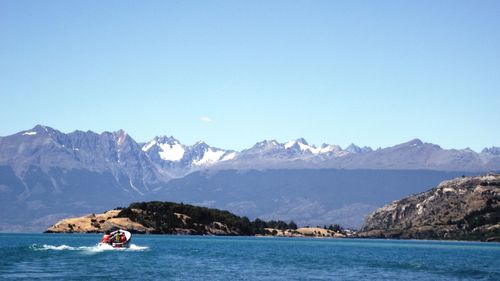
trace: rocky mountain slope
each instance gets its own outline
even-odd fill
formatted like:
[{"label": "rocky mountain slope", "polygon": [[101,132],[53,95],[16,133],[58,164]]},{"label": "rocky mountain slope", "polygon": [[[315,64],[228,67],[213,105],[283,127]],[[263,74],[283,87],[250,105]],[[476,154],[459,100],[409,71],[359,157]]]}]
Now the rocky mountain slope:
[{"label": "rocky mountain slope", "polygon": [[426,192],[407,197],[401,200],[395,201],[377,210],[369,215],[359,235],[363,237],[372,237],[418,239],[440,239],[467,240],[500,241],[500,174],[490,174],[483,176],[458,178],[443,182],[436,187]]}]

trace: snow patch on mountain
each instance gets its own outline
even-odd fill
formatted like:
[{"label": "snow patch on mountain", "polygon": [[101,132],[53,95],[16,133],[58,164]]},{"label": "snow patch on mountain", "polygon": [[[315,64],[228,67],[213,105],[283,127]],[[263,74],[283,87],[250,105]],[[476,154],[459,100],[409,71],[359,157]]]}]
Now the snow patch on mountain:
[{"label": "snow patch on mountain", "polygon": [[211,148],[208,148],[204,153],[202,158],[198,160],[193,160],[193,165],[198,166],[204,166],[208,165],[213,164],[219,161],[225,153],[225,151],[221,150],[215,150]]},{"label": "snow patch on mountain", "polygon": [[223,156],[220,160],[221,161],[226,161],[234,159],[237,155],[237,153],[236,152],[233,152],[229,153]]},{"label": "snow patch on mountain", "polygon": [[288,149],[292,147],[296,144],[296,141],[291,140],[289,141],[288,142],[284,144],[285,149]]},{"label": "snow patch on mountain", "polygon": [[309,151],[314,154],[316,154],[320,151],[316,147],[308,145],[308,144],[305,140],[301,139],[297,139],[299,140],[291,140],[284,144],[284,148],[286,149],[290,149],[298,145],[299,148],[302,152]]},{"label": "snow patch on mountain", "polygon": [[325,153],[332,152],[339,149],[337,148],[339,147],[332,145],[324,145],[320,148],[319,149],[319,153]]},{"label": "snow patch on mountain", "polygon": [[298,143],[298,144],[300,148],[301,151],[306,152],[304,151],[309,151],[314,154],[320,153],[318,152],[321,150],[313,146],[310,146],[306,144],[299,142]]},{"label": "snow patch on mountain", "polygon": [[36,133],[38,132],[31,131],[27,132],[26,132],[21,135],[28,135],[29,136],[38,134]]},{"label": "snow patch on mountain", "polygon": [[161,144],[161,143],[157,145],[160,147],[159,155],[162,160],[171,161],[178,161],[182,159],[184,155],[185,151],[184,147],[179,143],[175,142],[172,144],[165,143]]},{"label": "snow patch on mountain", "polygon": [[146,152],[150,149],[157,144],[157,141],[155,140],[153,140],[149,142],[142,147],[142,151]]},{"label": "snow patch on mountain", "polygon": [[125,131],[121,130],[117,131],[119,132],[116,132],[117,137],[117,141],[116,139],[118,145],[121,146],[124,144],[127,137],[127,133]]}]

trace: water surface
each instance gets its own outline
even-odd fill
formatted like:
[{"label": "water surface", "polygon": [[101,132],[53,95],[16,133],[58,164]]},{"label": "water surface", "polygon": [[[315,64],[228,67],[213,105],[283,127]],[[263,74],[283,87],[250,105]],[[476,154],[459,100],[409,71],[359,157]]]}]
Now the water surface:
[{"label": "water surface", "polygon": [[244,237],[177,236],[161,235],[133,235],[132,248],[117,250],[95,246],[101,235],[87,234],[0,234],[0,280],[52,280],[56,279],[75,280],[297,280],[500,280],[500,243],[377,240]]}]

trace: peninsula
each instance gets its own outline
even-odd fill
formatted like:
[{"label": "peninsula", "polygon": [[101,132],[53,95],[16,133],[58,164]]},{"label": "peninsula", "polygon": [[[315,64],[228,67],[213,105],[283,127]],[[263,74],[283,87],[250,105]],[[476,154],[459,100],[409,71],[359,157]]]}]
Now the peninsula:
[{"label": "peninsula", "polygon": [[483,176],[469,177],[461,177],[443,182],[436,187],[420,194],[413,195],[386,205],[369,215],[362,229],[357,235],[361,237],[380,238],[415,239],[458,240],[491,241],[500,242],[500,174],[491,173]]}]

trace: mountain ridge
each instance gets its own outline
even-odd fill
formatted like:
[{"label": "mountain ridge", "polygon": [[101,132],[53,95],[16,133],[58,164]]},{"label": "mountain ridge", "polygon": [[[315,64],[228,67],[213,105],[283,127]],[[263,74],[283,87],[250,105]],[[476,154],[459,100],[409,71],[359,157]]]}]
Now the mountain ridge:
[{"label": "mountain ridge", "polygon": [[[99,133],[77,130],[66,134],[47,126],[37,125],[32,129],[21,131],[13,135],[0,137],[0,164],[11,164],[19,175],[23,169],[22,164],[16,162],[13,158],[29,157],[20,162],[41,165],[56,166],[60,160],[68,167],[112,170],[115,175],[121,173],[127,175],[134,186],[140,186],[139,190],[147,189],[148,184],[154,182],[158,179],[163,182],[173,178],[181,177],[191,172],[202,169],[326,168],[355,169],[420,169],[487,172],[500,169],[500,148],[496,147],[484,148],[480,153],[467,149],[443,149],[438,145],[424,142],[419,139],[413,139],[407,142],[374,150],[368,146],[360,147],[352,144],[344,149],[335,144],[312,145],[302,138],[282,143],[275,140],[265,140],[258,142],[252,147],[238,151],[214,147],[200,141],[192,145],[183,144],[173,136],[157,136],[145,143],[137,142],[123,130]],[[55,160],[48,157],[40,157],[36,160],[32,157],[40,147],[44,147],[57,156]],[[115,168],[110,167],[112,162],[118,162]],[[132,171],[144,171],[140,176]]]}]

